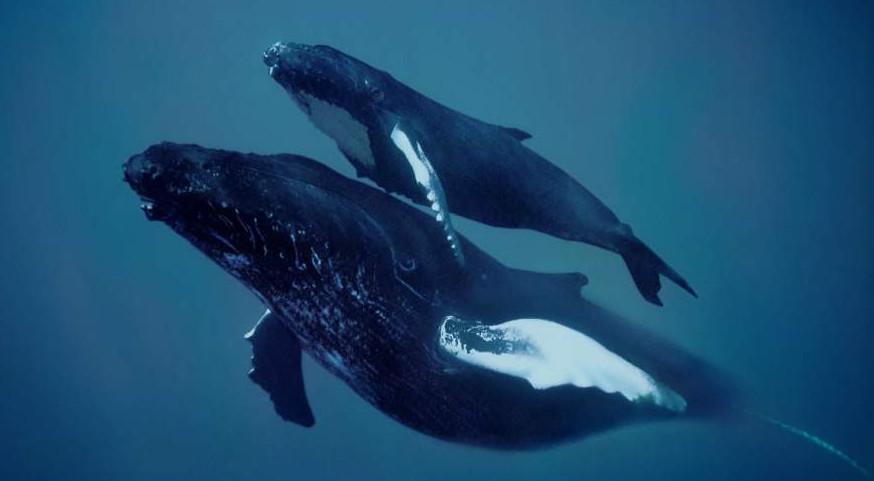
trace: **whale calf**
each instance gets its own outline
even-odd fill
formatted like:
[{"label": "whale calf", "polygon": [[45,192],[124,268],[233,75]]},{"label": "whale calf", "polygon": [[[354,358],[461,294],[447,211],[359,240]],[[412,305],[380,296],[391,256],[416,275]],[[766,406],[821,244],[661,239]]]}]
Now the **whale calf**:
[{"label": "whale calf", "polygon": [[417,203],[428,206],[441,228],[452,256],[463,266],[464,254],[450,220],[449,211],[494,226],[531,229],[564,239],[588,243],[617,253],[622,256],[639,291],[646,300],[660,306],[660,276],[665,276],[693,295],[694,291],[687,281],[635,236],[628,224],[621,222],[613,212],[588,190],[562,170],[523,144],[530,135],[522,130],[489,124],[448,108],[418,92],[384,72],[329,46],[276,43],[263,54],[270,74],[291,96],[317,127],[332,138],[360,176],[368,177],[389,192],[397,192]]},{"label": "whale calf", "polygon": [[443,440],[501,449],[529,449],[577,439],[633,422],[720,416],[730,411],[734,401],[732,384],[712,366],[682,349],[624,321],[584,299],[580,292],[587,279],[579,273],[545,274],[510,268],[494,259],[461,236],[457,237],[469,276],[456,276],[456,266],[433,254],[443,248],[442,227],[423,212],[379,190],[347,178],[310,159],[298,156],[245,154],[164,142],[128,159],[124,167],[125,179],[142,200],[147,217],[164,223],[250,289],[268,309],[247,336],[253,347],[251,378],[269,393],[277,412],[286,420],[312,427],[316,418],[307,399],[300,368],[303,351],[379,410],[414,430]]}]

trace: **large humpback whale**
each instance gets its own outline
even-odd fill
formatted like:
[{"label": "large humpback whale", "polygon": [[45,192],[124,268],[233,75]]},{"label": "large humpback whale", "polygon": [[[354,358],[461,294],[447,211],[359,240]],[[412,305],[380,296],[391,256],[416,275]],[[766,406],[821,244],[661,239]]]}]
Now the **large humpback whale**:
[{"label": "large humpback whale", "polygon": [[[344,177],[310,159],[292,155],[261,156],[164,143],[131,157],[125,165],[125,179],[142,199],[147,218],[162,221],[253,291],[269,309],[246,336],[253,344],[251,379],[268,392],[278,413],[286,420],[310,427],[316,422],[306,397],[301,370],[301,355],[304,351],[384,413],[418,431],[444,440],[505,449],[534,448],[571,440],[633,422],[682,418],[710,418],[749,413],[738,406],[730,381],[702,360],[582,299],[579,292],[586,279],[580,274],[541,274],[506,267],[460,236],[457,241],[467,254],[467,276],[457,276],[452,265],[434,257],[433,251],[443,246],[438,226],[421,212],[381,192]],[[753,414],[755,418],[803,438],[848,463],[862,475],[869,476],[867,469],[824,440],[773,418]]]},{"label": "large humpback whale", "polygon": [[732,402],[731,387],[717,371],[692,355],[625,322],[581,298],[582,274],[541,274],[506,267],[460,236],[457,240],[466,254],[467,276],[455,276],[454,266],[432,255],[444,246],[438,226],[424,213],[380,191],[344,177],[308,158],[290,155],[263,156],[206,149],[191,145],[159,144],[128,160],[124,177],[143,200],[148,218],[162,221],[251,289],[269,309],[248,336],[254,347],[252,378],[270,393],[277,411],[286,419],[307,426],[314,424],[300,372],[301,349],[384,413],[418,431],[450,441],[507,449],[532,448],[574,439],[631,422],[686,417],[707,417],[723,413]]},{"label": "large humpback whale", "polygon": [[446,107],[405,85],[388,74],[331,47],[278,42],[265,52],[264,61],[270,68],[270,74],[292,97],[318,128],[333,138],[344,155],[355,167],[359,175],[370,178],[389,192],[397,192],[432,209],[455,258],[463,263],[463,254],[450,221],[449,211],[494,226],[534,229],[563,239],[585,242],[621,254],[638,289],[646,300],[659,305],[660,275],[666,276],[693,295],[694,291],[681,276],[632,233],[631,228],[588,190],[562,170],[521,143],[530,135],[521,130],[486,123]]}]

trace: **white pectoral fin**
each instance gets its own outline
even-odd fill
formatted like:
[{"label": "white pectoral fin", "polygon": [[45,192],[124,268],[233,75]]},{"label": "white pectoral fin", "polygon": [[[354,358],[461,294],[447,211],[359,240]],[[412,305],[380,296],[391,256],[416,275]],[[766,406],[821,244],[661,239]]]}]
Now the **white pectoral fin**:
[{"label": "white pectoral fin", "polygon": [[563,385],[571,385],[583,388],[596,388],[607,393],[618,393],[631,402],[650,402],[670,411],[683,412],[687,403],[678,393],[656,381],[648,374],[586,335],[554,322],[541,319],[518,319],[492,326],[466,321],[450,316],[440,325],[440,343],[442,348],[464,362],[487,369],[527,380],[536,389],[546,389]]},{"label": "white pectoral fin", "polygon": [[460,264],[465,263],[460,243],[457,234],[452,226],[445,195],[440,179],[419,142],[415,140],[415,145],[408,135],[397,122],[393,128],[390,136],[393,143],[402,153],[411,169],[417,186],[426,199],[435,219],[441,226],[446,240],[449,244],[455,258]]}]

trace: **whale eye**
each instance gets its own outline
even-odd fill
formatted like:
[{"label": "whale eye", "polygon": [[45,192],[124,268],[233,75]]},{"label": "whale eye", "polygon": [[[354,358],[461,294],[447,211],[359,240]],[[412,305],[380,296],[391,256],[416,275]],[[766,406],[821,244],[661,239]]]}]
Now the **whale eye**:
[{"label": "whale eye", "polygon": [[412,257],[408,257],[401,260],[398,264],[401,270],[405,272],[409,272],[415,270],[417,266],[416,258]]},{"label": "whale eye", "polygon": [[384,98],[384,91],[378,88],[375,88],[371,90],[371,99],[375,102],[381,102]]},{"label": "whale eye", "polygon": [[364,83],[367,94],[369,100],[373,102],[381,102],[384,98],[384,94],[383,90],[376,86],[371,80],[365,79]]}]

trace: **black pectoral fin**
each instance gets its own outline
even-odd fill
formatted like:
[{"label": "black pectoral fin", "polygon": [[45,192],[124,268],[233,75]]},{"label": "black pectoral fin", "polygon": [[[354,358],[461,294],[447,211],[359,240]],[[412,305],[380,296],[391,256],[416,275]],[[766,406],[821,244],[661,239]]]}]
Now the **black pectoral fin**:
[{"label": "black pectoral fin", "polygon": [[252,368],[249,373],[249,378],[269,394],[277,413],[285,420],[307,427],[313,426],[315,421],[305,393],[302,374],[300,345],[298,339],[281,321],[278,316],[267,310],[256,325],[245,337],[253,345]]}]

